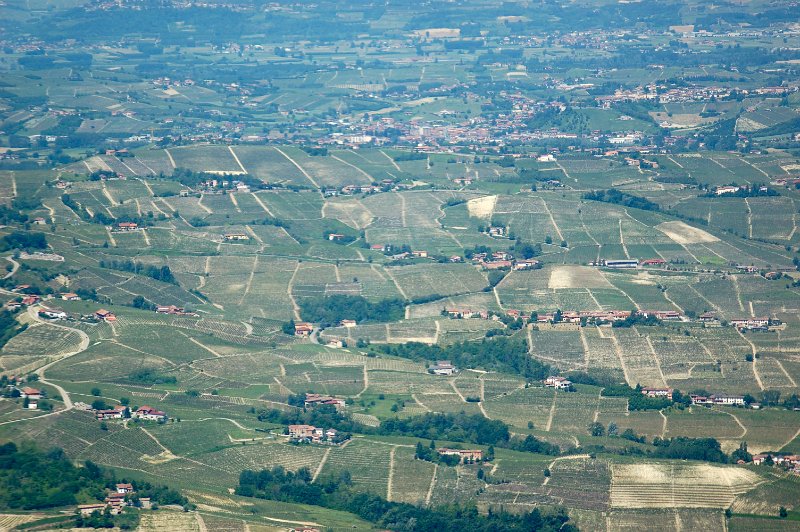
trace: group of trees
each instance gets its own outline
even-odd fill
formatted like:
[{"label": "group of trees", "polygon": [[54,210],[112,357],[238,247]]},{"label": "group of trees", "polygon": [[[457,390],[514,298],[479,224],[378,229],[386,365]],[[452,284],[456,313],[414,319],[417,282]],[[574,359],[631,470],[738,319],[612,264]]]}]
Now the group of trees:
[{"label": "group of trees", "polygon": [[185,505],[189,502],[181,493],[164,486],[156,486],[149,483],[123,479],[118,479],[113,471],[106,470],[88,460],[79,468],[64,454],[63,450],[57,448],[44,452],[29,443],[19,447],[12,442],[0,445],[0,510],[36,510],[73,505],[83,502],[100,501],[104,499],[108,489],[114,489],[116,482],[132,482],[137,497],[150,497],[152,502],[159,504],[175,504]]},{"label": "group of trees", "polygon": [[139,262],[128,260],[123,261],[111,260],[101,260],[98,265],[102,268],[107,268],[144,275],[156,280],[172,284],[178,284],[168,265],[159,266],[151,265],[147,265]]},{"label": "group of trees", "polygon": [[468,530],[479,532],[508,532],[555,531],[570,532],[576,529],[568,523],[570,517],[561,509],[546,514],[536,509],[528,513],[510,514],[503,511],[491,511],[486,515],[479,513],[476,507],[457,504],[428,508],[402,503],[390,502],[376,495],[356,492],[352,487],[351,473],[342,471],[338,476],[319,479],[313,482],[311,472],[305,467],[294,473],[288,472],[281,467],[276,467],[270,470],[253,471],[249,470],[242,471],[236,491],[236,495],[289,502],[310,504],[353,513],[383,529],[402,530],[410,532],[434,530],[441,532],[461,532]]},{"label": "group of trees", "polygon": [[[327,428],[333,428],[340,432],[340,438],[344,440],[349,439],[351,433],[365,428],[355,422],[347,415],[339,411],[332,405],[320,405],[309,409],[294,409],[290,411],[285,411],[273,409],[259,411],[257,415],[259,421],[283,425],[298,424],[304,424]],[[299,399],[294,403],[299,405]]]},{"label": "group of trees", "polygon": [[376,303],[373,303],[361,296],[342,295],[341,294],[320,298],[305,298],[300,301],[302,319],[315,323],[319,323],[324,327],[336,325],[343,319],[352,319],[358,322],[383,322],[400,320],[404,317],[405,302],[399,299],[385,299]]},{"label": "group of trees", "polygon": [[15,231],[2,237],[2,251],[13,249],[38,250],[47,249],[48,245],[45,234],[37,232],[27,232]]},{"label": "group of trees", "polygon": [[477,368],[494,371],[517,374],[532,380],[541,380],[547,377],[551,372],[550,366],[539,361],[528,355],[528,345],[524,339],[499,336],[491,339],[485,339],[479,342],[461,342],[447,346],[431,345],[413,342],[396,345],[382,345],[375,348],[386,354],[419,361],[449,360],[457,366],[468,368]]}]

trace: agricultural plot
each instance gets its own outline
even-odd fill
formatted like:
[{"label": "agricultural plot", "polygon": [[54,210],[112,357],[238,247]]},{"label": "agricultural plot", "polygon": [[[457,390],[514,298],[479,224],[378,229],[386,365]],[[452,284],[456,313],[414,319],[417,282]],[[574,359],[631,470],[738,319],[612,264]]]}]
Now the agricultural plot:
[{"label": "agricultural plot", "polygon": [[728,508],[736,496],[747,491],[762,480],[758,474],[742,468],[696,464],[643,463],[641,464],[616,464],[612,465],[611,506],[618,508],[673,508],[677,507],[696,508]]},{"label": "agricultural plot", "polygon": [[195,171],[221,174],[225,173],[232,174],[241,174],[245,172],[237,162],[233,155],[227,146],[213,145],[199,146],[175,147],[165,150],[170,158],[170,160],[175,162],[175,167],[191,169]]},{"label": "agricultural plot", "polygon": [[373,442],[356,439],[346,446],[331,448],[328,458],[323,467],[321,475],[331,475],[335,478],[342,472],[346,470],[350,472],[356,490],[374,493],[385,498],[387,494],[390,465],[390,454],[392,447],[388,445],[377,444]]},{"label": "agricultural plot", "polygon": [[412,504],[424,505],[429,486],[437,469],[432,463],[414,458],[414,449],[407,447],[395,447],[394,456],[394,464],[392,478],[392,484],[391,501],[406,502]]},{"label": "agricultural plot", "polygon": [[584,366],[587,354],[584,350],[579,331],[565,330],[551,330],[540,328],[540,330],[532,330],[530,336],[532,343],[530,347],[533,356],[549,363],[568,368]]},{"label": "agricultural plot", "polygon": [[397,267],[389,267],[384,270],[396,282],[399,291],[407,298],[411,300],[436,294],[444,296],[481,291],[487,284],[485,276],[473,266],[464,264],[444,264],[426,265],[421,264],[416,265]]},{"label": "agricultural plot", "polygon": [[548,430],[552,422],[551,415],[554,410],[557,400],[556,393],[552,389],[538,388],[522,388],[498,397],[490,395],[485,389],[483,407],[489,417],[493,419],[500,419],[519,428],[527,428],[529,422],[533,422],[534,426],[542,430]]}]

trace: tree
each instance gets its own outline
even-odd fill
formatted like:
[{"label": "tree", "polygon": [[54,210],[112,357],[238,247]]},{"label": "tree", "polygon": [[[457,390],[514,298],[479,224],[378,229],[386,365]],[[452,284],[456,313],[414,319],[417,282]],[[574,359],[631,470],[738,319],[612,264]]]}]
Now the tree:
[{"label": "tree", "polygon": [[495,450],[493,445],[490,445],[487,450],[485,461],[490,461],[494,460],[495,456]]},{"label": "tree", "polygon": [[618,433],[618,427],[616,423],[612,422],[608,424],[607,434],[610,436],[616,436]]},{"label": "tree", "polygon": [[98,397],[101,395],[101,391],[99,388],[95,387],[91,389],[91,393],[93,396]]},{"label": "tree", "polygon": [[788,517],[788,512],[786,508],[782,506],[781,506],[779,510],[779,517],[783,519],[784,518]]},{"label": "tree", "polygon": [[604,436],[605,432],[605,427],[601,423],[597,422],[593,422],[589,427],[589,431],[591,435],[596,437],[600,437]]}]

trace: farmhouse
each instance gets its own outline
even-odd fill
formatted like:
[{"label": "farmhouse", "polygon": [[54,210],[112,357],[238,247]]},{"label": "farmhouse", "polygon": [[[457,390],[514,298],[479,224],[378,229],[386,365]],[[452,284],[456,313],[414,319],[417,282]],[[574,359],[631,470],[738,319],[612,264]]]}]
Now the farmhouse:
[{"label": "farmhouse", "polygon": [[126,483],[119,483],[117,484],[116,485],[116,492],[119,494],[124,494],[133,493],[134,491],[132,484]]},{"label": "farmhouse", "polygon": [[245,241],[249,240],[249,236],[243,233],[226,233],[223,238],[227,241]]},{"label": "farmhouse", "polygon": [[20,397],[24,399],[26,398],[28,399],[35,400],[42,399],[43,393],[41,390],[30,387],[24,387],[18,391],[20,391]]},{"label": "farmhouse", "polygon": [[643,266],[662,266],[666,264],[666,260],[658,258],[660,259],[648,259],[642,260],[640,264]]},{"label": "farmhouse", "polygon": [[312,393],[306,393],[304,405],[306,408],[319,406],[320,405],[333,405],[337,410],[345,408],[346,405],[345,400],[334,397]]},{"label": "farmhouse", "polygon": [[98,503],[94,504],[87,504],[78,506],[79,513],[83,516],[88,516],[95,512],[103,513],[108,505],[105,503]]},{"label": "farmhouse", "polygon": [[445,309],[445,312],[452,318],[461,318],[466,319],[473,318],[488,319],[488,311],[479,311],[470,309],[452,308],[449,309]]},{"label": "farmhouse", "polygon": [[518,260],[514,262],[513,266],[513,270],[517,271],[524,270],[529,270],[538,268],[540,264],[540,261],[533,259],[521,259],[523,260]]},{"label": "farmhouse", "polygon": [[551,387],[557,389],[568,389],[572,386],[572,382],[565,378],[560,376],[548,376],[544,381],[545,387]]},{"label": "farmhouse", "polygon": [[44,306],[39,309],[39,315],[51,319],[63,319],[67,318],[67,313],[62,309],[55,307],[44,307]]},{"label": "farmhouse", "polygon": [[673,392],[673,388],[656,388],[644,387],[640,390],[642,394],[652,398],[662,398],[671,399]]},{"label": "farmhouse", "polygon": [[508,260],[493,260],[488,262],[483,262],[482,265],[485,269],[489,270],[493,270],[506,269],[513,267],[512,261]]},{"label": "farmhouse", "polygon": [[153,421],[166,421],[167,417],[165,412],[156,410],[151,407],[145,405],[138,408],[132,415],[134,417],[138,419],[148,420]]},{"label": "farmhouse", "polygon": [[699,320],[702,322],[712,322],[717,321],[717,318],[714,312],[705,312],[699,316]]},{"label": "farmhouse", "polygon": [[737,186],[724,186],[720,187],[717,187],[714,192],[718,196],[735,193],[739,191],[741,187]]},{"label": "farmhouse", "polygon": [[710,398],[714,404],[719,405],[724,405],[731,406],[729,405],[741,406],[745,405],[743,396],[722,394],[718,394],[714,395],[711,395]]},{"label": "farmhouse", "polygon": [[302,440],[307,439],[311,439],[314,435],[316,427],[309,425],[290,425],[288,427],[290,439]]},{"label": "farmhouse", "polygon": [[65,293],[61,295],[61,299],[67,301],[77,301],[81,299],[79,295],[75,293]]},{"label": "farmhouse", "polygon": [[128,416],[129,410],[127,406],[117,405],[110,409],[95,410],[95,415],[98,420],[116,419],[122,419]]},{"label": "farmhouse", "polygon": [[114,313],[104,309],[99,309],[101,310],[96,311],[94,315],[97,319],[108,322],[116,321],[116,317]]},{"label": "farmhouse", "polygon": [[428,372],[432,374],[448,376],[452,375],[458,371],[456,367],[452,365],[450,361],[442,360],[436,362],[436,364],[429,367]]},{"label": "farmhouse", "polygon": [[333,428],[327,429],[322,428],[311,425],[289,425],[288,429],[290,441],[301,442],[307,442],[321,444],[325,443],[335,445],[343,442],[349,439],[349,435],[345,433],[341,433]]},{"label": "farmhouse", "polygon": [[46,222],[45,218],[42,217],[38,217],[34,219],[33,222],[36,225],[45,225],[46,223]]},{"label": "farmhouse", "polygon": [[340,241],[345,238],[343,237],[346,235],[336,233],[332,233],[328,234],[327,239],[330,241]]},{"label": "farmhouse", "polygon": [[603,265],[608,268],[623,269],[634,269],[638,267],[639,263],[638,259],[614,259],[603,261]]},{"label": "farmhouse", "polygon": [[28,306],[33,305],[37,303],[41,300],[40,296],[36,295],[28,295],[21,300],[22,304]]},{"label": "farmhouse", "polygon": [[295,336],[310,336],[314,329],[313,324],[306,322],[299,322],[295,324]]},{"label": "farmhouse", "polygon": [[710,405],[733,406],[745,406],[744,396],[721,394],[713,394],[709,396],[704,396],[691,393],[690,398],[693,404],[700,405]]},{"label": "farmhouse", "polygon": [[646,317],[653,316],[660,320],[678,320],[682,319],[682,313],[675,311],[667,311],[649,310],[645,310],[640,313]]},{"label": "farmhouse", "polygon": [[139,228],[137,223],[133,222],[119,222],[116,227],[116,231],[123,232],[133,231]]},{"label": "farmhouse", "polygon": [[482,450],[467,450],[444,448],[439,448],[437,451],[439,455],[446,456],[458,456],[463,463],[470,463],[480,461],[482,460]]},{"label": "farmhouse", "polygon": [[733,319],[730,321],[731,325],[739,329],[764,329],[769,326],[770,320],[768,317],[756,317],[752,318],[743,318]]},{"label": "farmhouse", "polygon": [[343,319],[340,323],[340,326],[349,328],[354,327],[358,324],[357,323],[356,320],[347,319]]},{"label": "farmhouse", "polygon": [[505,236],[505,229],[504,227],[500,227],[492,226],[493,227],[489,227],[488,232],[489,235],[495,237],[501,237]]},{"label": "farmhouse", "polygon": [[425,250],[413,250],[412,253],[413,256],[419,258],[428,258],[428,252]]}]

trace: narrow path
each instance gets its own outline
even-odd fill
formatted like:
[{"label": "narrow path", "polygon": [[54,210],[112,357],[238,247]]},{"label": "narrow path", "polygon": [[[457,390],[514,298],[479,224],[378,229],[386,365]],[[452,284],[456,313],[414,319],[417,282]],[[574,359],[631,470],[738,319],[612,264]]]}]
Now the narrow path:
[{"label": "narrow path", "polygon": [[294,165],[317,189],[320,189],[320,185],[310,176],[306,170],[301,167],[298,163],[278,147],[274,147],[274,149]]},{"label": "narrow path", "polygon": [[632,384],[628,369],[625,363],[624,358],[621,347],[619,341],[616,337],[613,332],[612,332],[610,337],[614,345],[615,351],[619,360],[625,379],[629,386],[634,387],[636,384]]},{"label": "narrow path", "polygon": [[146,188],[151,197],[155,197],[155,194],[153,190],[147,180],[139,178],[136,179],[141,182]]},{"label": "narrow path", "polygon": [[164,149],[165,152],[169,159],[171,166],[172,164],[173,169],[177,168],[177,166],[173,158],[171,153],[170,153],[169,149]]},{"label": "narrow path", "polygon": [[432,496],[437,477],[438,468],[438,464],[434,464],[434,469],[428,491],[426,495],[425,502],[425,506],[429,506]]},{"label": "narrow path", "polygon": [[752,370],[755,378],[760,390],[764,391],[765,388],[762,382],[756,366],[757,359],[756,355],[757,351],[755,344],[751,341],[737,328],[737,333],[750,345],[752,353]]},{"label": "narrow path", "polygon": [[748,230],[748,236],[751,240],[753,238],[752,211],[751,207],[749,203],[748,198],[745,198],[745,203],[747,207],[748,214],[747,218]]},{"label": "narrow path", "polygon": [[388,276],[393,282],[397,288],[399,293],[402,295],[405,300],[410,300],[410,299],[398,282],[392,273],[390,268],[385,268],[385,272]]},{"label": "narrow path", "polygon": [[745,312],[745,308],[743,302],[740,289],[736,275],[731,275],[730,277],[737,299],[738,304],[741,312]]},{"label": "narrow path", "polygon": [[382,150],[379,150],[380,153],[387,158],[390,162],[398,171],[402,171],[402,169],[397,165],[396,161]]},{"label": "narrow path", "polygon": [[222,357],[224,356],[212,348],[208,346],[205,345],[196,339],[184,334],[190,341],[217,357]]},{"label": "narrow path", "polygon": [[14,275],[18,270],[20,266],[20,264],[11,256],[9,256],[5,258],[8,261],[12,264],[12,270],[7,273],[3,278],[4,279],[8,279]]},{"label": "narrow path", "polygon": [[300,262],[297,262],[295,269],[289,282],[287,286],[287,293],[292,304],[294,316],[297,321],[301,320],[300,313],[300,308],[295,299],[292,292],[294,281],[297,274],[300,266]]},{"label": "narrow path", "polygon": [[658,411],[662,418],[663,418],[662,429],[660,436],[663,440],[665,438],[667,431],[668,419],[665,415],[662,410]]},{"label": "narrow path", "polygon": [[540,198],[555,230],[558,235],[559,239],[559,243],[565,240],[561,231],[555,220],[551,211],[546,201],[542,198]]},{"label": "narrow path", "polygon": [[622,229],[622,220],[620,219],[618,220],[619,224],[619,231],[620,243],[623,249],[624,255],[625,253],[626,258],[630,259],[631,258],[624,240],[624,237]]},{"label": "narrow path", "polygon": [[452,388],[455,392],[460,398],[462,402],[466,403],[467,402],[465,397],[460,391],[457,387],[455,383],[455,379],[448,381]]},{"label": "narrow path", "polygon": [[336,160],[346,165],[351,167],[363,175],[370,181],[367,182],[372,183],[377,182],[377,180],[367,172],[351,163],[338,157],[334,155],[331,155],[331,158]]},{"label": "narrow path", "polygon": [[111,205],[112,206],[116,206],[118,202],[114,199],[107,187],[106,182],[103,182],[102,191],[104,195],[109,201]]},{"label": "narrow path", "polygon": [[719,409],[719,411],[727,414],[732,417],[737,424],[741,427],[742,431],[742,433],[737,437],[740,439],[744,438],[748,432],[748,428],[739,420],[739,418],[732,413],[727,411],[723,409]]},{"label": "narrow path", "polygon": [[252,268],[246,284],[245,289],[242,295],[240,300],[239,305],[242,305],[251,288],[256,270],[258,266],[259,256],[255,255]]},{"label": "narrow path", "polygon": [[785,443],[777,450],[781,451],[782,450],[800,436],[800,429],[798,429],[798,431]]},{"label": "narrow path", "polygon": [[325,452],[318,466],[313,475],[312,479],[312,483],[316,481],[328,459],[330,452],[331,454],[332,447],[329,447]]},{"label": "narrow path", "polygon": [[242,212],[234,193],[230,192],[232,193],[227,194],[232,204],[237,212],[240,213]]},{"label": "narrow path", "polygon": [[229,145],[228,148],[231,154],[240,168],[241,170],[244,174],[248,174],[247,170],[245,168],[241,162],[237,155],[233,149],[233,147]]},{"label": "narrow path", "polygon": [[109,242],[113,247],[117,247],[117,243],[113,236],[113,235],[110,228],[109,227],[105,227]]},{"label": "narrow path", "polygon": [[389,472],[387,482],[387,490],[386,501],[392,501],[392,493],[394,472],[395,460],[395,454],[397,447],[393,446],[391,449],[390,453]]},{"label": "narrow path", "polygon": [[797,388],[797,384],[793,378],[787,371],[779,359],[773,359],[784,374],[791,384],[792,388]]},{"label": "narrow path", "polygon": [[274,218],[273,214],[269,209],[263,202],[260,197],[253,192],[251,192],[251,194],[255,200],[268,215]]},{"label": "narrow path", "polygon": [[545,431],[549,432],[551,429],[552,423],[556,409],[556,401],[558,393],[557,390],[554,390],[554,395],[550,410],[549,415],[546,426]]},{"label": "narrow path", "polygon": [[151,247],[151,243],[149,237],[149,236],[145,228],[141,228],[141,232],[143,236],[145,244],[147,247]]},{"label": "narrow path", "polygon": [[15,171],[11,171],[10,173],[12,189],[12,198],[16,198],[18,194],[17,184],[15,176]]},{"label": "narrow path", "polygon": [[[659,375],[664,387],[668,387],[668,385],[662,370],[661,365],[656,352],[649,335],[646,335],[645,339],[649,347],[655,363],[655,366],[658,371]],[[637,332],[638,335],[638,329]]]},{"label": "narrow path", "polygon": [[213,211],[208,207],[202,203],[204,196],[205,195],[201,194],[199,199],[198,200],[198,206],[208,213],[209,214],[213,214]]}]

